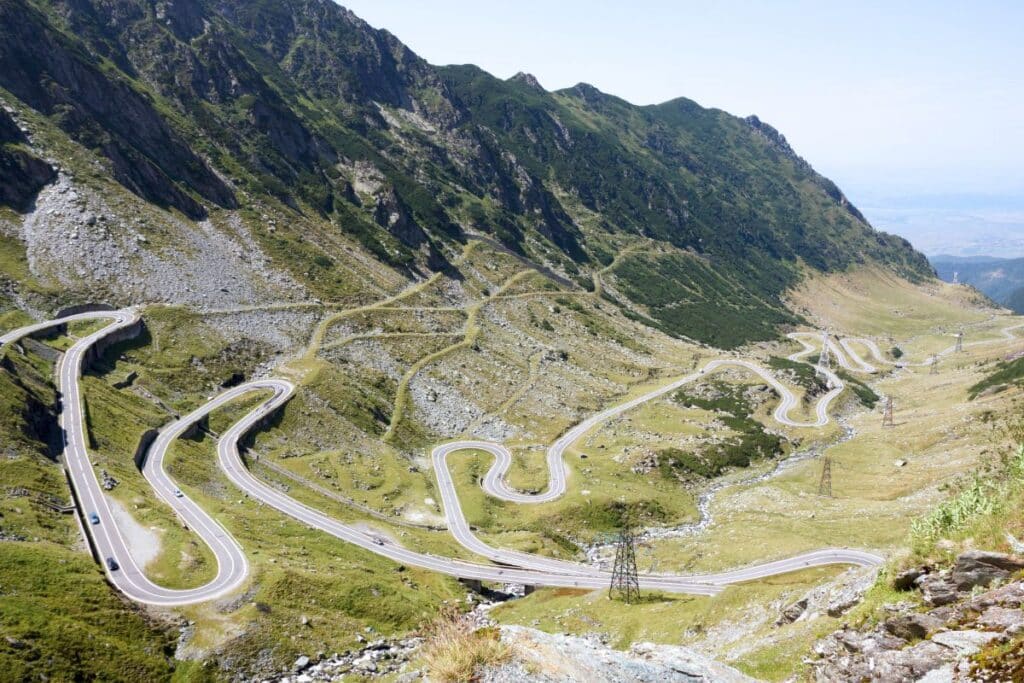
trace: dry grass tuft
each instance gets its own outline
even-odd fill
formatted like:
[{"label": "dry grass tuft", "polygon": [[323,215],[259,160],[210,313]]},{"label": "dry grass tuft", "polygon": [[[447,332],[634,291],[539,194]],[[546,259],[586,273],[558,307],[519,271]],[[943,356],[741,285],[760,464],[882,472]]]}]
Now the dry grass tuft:
[{"label": "dry grass tuft", "polygon": [[510,654],[509,647],[500,641],[500,631],[492,627],[476,628],[470,619],[453,607],[445,607],[437,618],[421,629],[425,642],[422,649],[422,658],[431,680],[443,683],[453,683],[475,680],[479,668],[488,665],[496,665],[506,660]]}]

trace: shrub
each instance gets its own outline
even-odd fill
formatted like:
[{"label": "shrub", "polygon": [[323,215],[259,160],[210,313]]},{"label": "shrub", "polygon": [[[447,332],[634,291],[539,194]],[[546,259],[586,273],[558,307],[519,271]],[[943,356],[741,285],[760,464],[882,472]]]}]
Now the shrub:
[{"label": "shrub", "polygon": [[982,472],[976,472],[965,482],[955,485],[957,493],[928,514],[911,524],[911,539],[914,550],[922,554],[927,553],[938,540],[969,530],[980,519],[998,514],[1012,507],[1011,501],[1019,497],[1024,486],[1024,443],[1021,439],[1024,421],[1012,430],[1016,442],[1020,444],[1014,452],[1004,456],[995,466],[989,466]]},{"label": "shrub", "polygon": [[500,642],[500,631],[491,627],[476,629],[470,619],[452,605],[443,609],[433,621],[420,629],[425,641],[422,651],[422,656],[431,680],[447,683],[475,680],[477,670],[483,666],[499,664],[510,656],[508,646]]},{"label": "shrub", "polygon": [[710,398],[688,394],[684,389],[674,393],[674,400],[683,405],[693,406],[718,413],[718,418],[730,429],[739,433],[731,439],[707,449],[699,454],[689,453],[673,448],[664,449],[658,452],[660,473],[667,478],[674,478],[677,472],[688,471],[705,478],[719,476],[726,467],[748,467],[754,458],[772,458],[784,452],[784,440],[780,436],[767,432],[761,423],[751,418],[752,408],[742,393],[743,389],[716,382],[713,387],[719,392],[716,397]]}]

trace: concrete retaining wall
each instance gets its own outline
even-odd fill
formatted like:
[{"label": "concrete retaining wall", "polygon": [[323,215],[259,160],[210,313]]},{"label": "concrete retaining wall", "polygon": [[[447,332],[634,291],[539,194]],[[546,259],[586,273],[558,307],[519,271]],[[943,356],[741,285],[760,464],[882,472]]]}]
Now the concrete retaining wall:
[{"label": "concrete retaining wall", "polygon": [[100,311],[112,311],[117,310],[114,306],[100,303],[84,303],[86,304],[73,305],[60,310],[56,313],[55,318],[60,318],[81,313]]},{"label": "concrete retaining wall", "polygon": [[148,451],[150,447],[157,438],[159,431],[155,429],[148,429],[142,435],[133,457],[134,462],[140,471],[143,469]]},{"label": "concrete retaining wall", "polygon": [[144,323],[140,317],[132,324],[111,333],[98,341],[89,348],[84,358],[83,370],[102,356],[105,350],[118,343],[139,336],[145,328]]}]

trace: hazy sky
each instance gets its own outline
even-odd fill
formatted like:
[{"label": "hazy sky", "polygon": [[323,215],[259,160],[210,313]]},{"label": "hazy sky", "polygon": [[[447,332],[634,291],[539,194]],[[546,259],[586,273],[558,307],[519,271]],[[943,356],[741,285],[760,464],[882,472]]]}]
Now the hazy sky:
[{"label": "hazy sky", "polygon": [[755,113],[784,133],[796,150],[861,204],[887,204],[909,195],[984,194],[1024,197],[1024,0],[1001,2],[813,2],[774,0],[769,2],[640,0],[519,0],[510,3],[481,0],[349,0],[343,3],[374,26],[386,28],[434,64],[474,63],[503,78],[522,70],[534,74],[547,89],[559,89],[582,81],[641,105],[683,96],[740,115]]}]

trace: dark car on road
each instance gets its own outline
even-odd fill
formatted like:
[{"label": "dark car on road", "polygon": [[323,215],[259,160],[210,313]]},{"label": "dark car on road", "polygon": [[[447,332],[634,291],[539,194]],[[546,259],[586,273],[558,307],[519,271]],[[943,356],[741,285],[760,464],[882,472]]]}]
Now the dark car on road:
[{"label": "dark car on road", "polygon": [[108,567],[111,571],[115,571],[119,569],[119,565],[113,557],[106,558],[106,563]]},{"label": "dark car on road", "polygon": [[96,525],[100,523],[100,518],[96,512],[89,513],[89,519],[91,524]]}]

